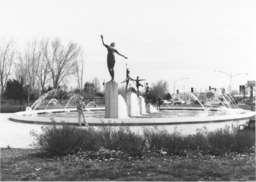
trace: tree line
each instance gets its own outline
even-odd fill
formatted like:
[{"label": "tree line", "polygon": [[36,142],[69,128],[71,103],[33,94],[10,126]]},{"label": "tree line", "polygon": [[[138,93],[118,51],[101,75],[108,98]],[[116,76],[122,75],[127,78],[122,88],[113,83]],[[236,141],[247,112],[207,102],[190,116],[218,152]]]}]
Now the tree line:
[{"label": "tree line", "polygon": [[56,38],[52,40],[48,39],[36,40],[27,43],[27,44],[22,51],[18,51],[15,47],[14,41],[10,40],[6,42],[0,41],[0,78],[1,94],[4,93],[8,80],[13,79],[21,83],[23,87],[28,87],[27,92],[28,98],[37,90],[43,91],[47,89],[47,85],[51,85],[53,88],[57,88],[61,83],[65,83],[70,76],[75,76],[76,82],[77,80],[78,89],[83,90],[83,78],[84,66],[86,58],[87,57],[84,53],[80,45],[74,42],[70,42],[66,45],[62,43],[60,39]]}]

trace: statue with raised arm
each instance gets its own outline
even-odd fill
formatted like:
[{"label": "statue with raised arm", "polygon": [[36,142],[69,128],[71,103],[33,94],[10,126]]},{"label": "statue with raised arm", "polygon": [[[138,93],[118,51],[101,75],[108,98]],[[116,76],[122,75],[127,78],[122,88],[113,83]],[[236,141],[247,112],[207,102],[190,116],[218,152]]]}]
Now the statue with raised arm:
[{"label": "statue with raised arm", "polygon": [[115,43],[111,43],[110,46],[105,44],[103,39],[103,35],[101,35],[102,42],[105,47],[106,47],[108,52],[107,59],[107,63],[109,72],[111,76],[111,81],[114,81],[114,72],[115,58],[114,53],[116,53],[121,56],[125,58],[126,59],[128,58],[118,52],[114,47],[115,47]]},{"label": "statue with raised arm", "polygon": [[121,83],[127,82],[126,83],[126,93],[128,88],[129,82],[129,80],[133,78],[130,78],[129,73],[130,75],[130,72],[128,68],[126,70],[126,79],[122,82]]},{"label": "statue with raised arm", "polygon": [[134,81],[135,81],[136,86],[137,90],[137,96],[139,96],[139,87],[142,86],[143,87],[142,83],[141,85],[140,82],[141,81],[146,80],[144,79],[139,79],[139,76],[137,76],[137,79],[135,79],[129,78]]}]

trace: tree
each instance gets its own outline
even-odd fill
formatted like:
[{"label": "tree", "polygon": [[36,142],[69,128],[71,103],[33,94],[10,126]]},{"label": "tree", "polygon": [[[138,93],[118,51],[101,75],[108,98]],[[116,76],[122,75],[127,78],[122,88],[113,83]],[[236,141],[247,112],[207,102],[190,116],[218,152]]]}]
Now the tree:
[{"label": "tree", "polygon": [[76,60],[80,52],[80,48],[77,44],[73,43],[69,43],[67,47],[66,47],[62,45],[60,39],[56,39],[50,43],[48,42],[50,41],[46,41],[44,48],[44,57],[46,60],[47,65],[50,70],[50,72],[54,88],[57,88],[60,83],[67,77],[76,73]]},{"label": "tree", "polygon": [[85,61],[87,57],[87,54],[85,58],[82,51],[81,51],[75,61],[75,69],[78,85],[79,90],[80,88],[80,92],[83,88],[83,83],[84,67]]},{"label": "tree", "polygon": [[215,95],[213,92],[206,92],[205,95],[207,99],[210,99],[216,96]]},{"label": "tree", "polygon": [[100,85],[101,87],[100,80],[97,78],[99,77],[96,77],[92,79],[91,83],[95,84],[94,85],[94,91],[95,93],[99,93],[100,91]]},{"label": "tree", "polygon": [[168,92],[169,93],[165,94],[164,99],[169,100],[173,99],[172,98],[171,94]]},{"label": "tree", "polygon": [[50,72],[50,70],[48,66],[47,67],[47,62],[44,56],[43,55],[44,47],[46,43],[47,42],[42,40],[40,43],[41,54],[41,58],[39,63],[38,66],[38,70],[37,75],[39,84],[41,88],[39,88],[40,90],[44,92],[46,84],[50,81],[50,76],[49,78]]},{"label": "tree", "polygon": [[38,85],[38,79],[37,74],[38,76],[39,67],[42,57],[42,50],[40,45],[36,40],[31,43],[28,43],[24,53],[19,55],[19,62],[17,62],[15,67],[16,69],[16,76],[17,78],[20,73],[24,81],[25,86],[26,90],[27,101],[29,105],[30,98],[34,93],[35,90]]},{"label": "tree", "polygon": [[87,94],[89,94],[89,98],[91,98],[91,95],[94,94],[95,94],[95,85],[93,83],[87,82],[84,84],[84,92]]},{"label": "tree", "polygon": [[164,98],[165,95],[168,91],[168,82],[163,80],[160,80],[158,81],[154,84],[152,88],[151,93],[153,96],[153,97],[157,98],[158,97]]},{"label": "tree", "polygon": [[4,98],[8,99],[12,99],[17,100],[21,98],[21,94],[22,90],[20,82],[16,80],[13,80],[9,79],[6,84],[6,88],[4,94],[3,93]]},{"label": "tree", "polygon": [[11,74],[11,70],[14,60],[16,53],[15,49],[14,48],[14,44],[12,40],[10,40],[10,41],[3,45],[0,45],[0,79],[1,93],[3,93],[6,86],[7,81],[9,77]]}]

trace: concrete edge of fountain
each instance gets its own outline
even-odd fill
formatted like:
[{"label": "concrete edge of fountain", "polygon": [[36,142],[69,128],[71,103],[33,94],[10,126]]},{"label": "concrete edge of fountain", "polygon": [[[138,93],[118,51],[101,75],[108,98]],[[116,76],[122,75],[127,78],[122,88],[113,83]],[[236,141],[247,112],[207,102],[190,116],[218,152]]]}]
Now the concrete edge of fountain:
[{"label": "concrete edge of fountain", "polygon": [[[90,126],[102,126],[106,125],[113,126],[137,126],[170,125],[192,124],[209,123],[226,122],[228,121],[249,120],[250,118],[255,116],[255,112],[243,110],[246,112],[242,114],[237,114],[220,116],[216,116],[212,117],[213,116],[197,117],[185,117],[163,118],[93,118],[87,117],[87,121]],[[51,124],[62,125],[64,124],[77,126],[78,124],[77,118],[56,117],[52,118],[48,117],[41,117],[33,116],[33,114],[42,114],[50,112],[57,113],[67,111],[64,109],[57,109],[53,110],[38,110],[26,112],[18,112],[14,114],[9,118],[11,121],[30,124],[53,125]],[[104,110],[104,108],[91,108],[87,109],[92,111],[99,110]],[[69,112],[76,112],[76,109],[69,109]]]}]

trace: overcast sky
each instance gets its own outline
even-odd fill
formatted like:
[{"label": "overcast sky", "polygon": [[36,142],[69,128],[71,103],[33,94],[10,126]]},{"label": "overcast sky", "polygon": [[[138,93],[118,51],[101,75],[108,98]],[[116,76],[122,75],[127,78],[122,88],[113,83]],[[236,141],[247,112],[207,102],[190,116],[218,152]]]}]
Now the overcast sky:
[{"label": "overcast sky", "polygon": [[129,58],[127,59],[116,55],[115,78],[119,83],[125,79],[126,63],[130,71],[130,76],[134,78],[138,76],[150,84],[162,79],[167,80],[170,86],[170,92],[173,92],[174,81],[181,78],[189,78],[176,82],[176,87],[183,91],[184,87],[188,91],[192,87],[204,90],[210,86],[219,88],[228,86],[231,77],[213,70],[220,70],[229,74],[246,73],[250,75],[239,75],[232,78],[233,88],[238,88],[238,85],[247,83],[247,80],[256,80],[256,34],[256,1],[252,0],[186,0],[103,0],[30,0],[0,0],[0,40],[13,38],[20,50],[24,49],[26,43],[35,39],[39,40],[45,38],[60,38],[64,44],[70,41],[78,43],[88,55],[85,65],[85,80],[90,80],[96,76],[103,82],[104,78],[107,82],[111,78],[108,72],[106,60],[108,50],[101,44],[100,34],[104,35],[105,43],[115,42],[117,51]]}]

